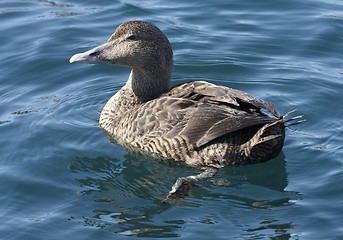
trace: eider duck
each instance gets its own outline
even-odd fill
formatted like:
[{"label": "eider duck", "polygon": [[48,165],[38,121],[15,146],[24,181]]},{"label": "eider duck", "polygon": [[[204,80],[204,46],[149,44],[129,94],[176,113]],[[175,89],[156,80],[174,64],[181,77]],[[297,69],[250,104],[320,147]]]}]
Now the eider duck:
[{"label": "eider duck", "polygon": [[217,85],[204,81],[192,81],[169,88],[173,67],[173,53],[171,45],[167,38],[158,27],[150,23],[142,21],[130,21],[121,24],[105,43],[86,52],[73,55],[70,59],[70,63],[77,62],[94,64],[101,63],[131,67],[131,72],[126,84],[114,95],[108,100],[101,113],[99,123],[101,128],[120,145],[139,152],[147,152],[164,159],[172,159],[176,161],[181,161],[189,165],[204,167],[205,171],[198,175],[178,179],[170,194],[175,193],[181,186],[205,177],[213,176],[218,168],[230,165],[238,165],[264,162],[277,156],[282,149],[285,137],[285,123],[300,118],[301,116],[286,120],[270,103],[256,98],[245,92],[227,87]]}]

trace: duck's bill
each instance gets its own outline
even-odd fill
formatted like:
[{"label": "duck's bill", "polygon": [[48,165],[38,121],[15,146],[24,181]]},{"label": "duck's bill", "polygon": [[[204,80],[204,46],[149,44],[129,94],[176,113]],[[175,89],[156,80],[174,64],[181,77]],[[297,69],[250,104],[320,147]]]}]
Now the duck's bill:
[{"label": "duck's bill", "polygon": [[102,51],[107,47],[107,44],[104,44],[99,46],[82,53],[78,53],[72,56],[69,61],[71,63],[77,62],[84,63],[92,64],[103,63],[107,63],[106,61],[102,60],[99,56]]}]

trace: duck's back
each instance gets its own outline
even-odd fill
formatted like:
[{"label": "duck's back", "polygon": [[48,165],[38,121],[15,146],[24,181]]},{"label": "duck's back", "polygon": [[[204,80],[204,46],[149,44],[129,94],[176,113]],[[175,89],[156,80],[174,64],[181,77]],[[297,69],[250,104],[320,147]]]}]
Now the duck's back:
[{"label": "duck's back", "polygon": [[[109,124],[103,124],[103,126],[111,126],[111,130],[103,127],[106,132],[120,144],[126,147],[131,146],[136,150],[141,149],[148,152],[154,153],[163,158],[186,162],[191,165],[218,166],[252,163],[266,161],[274,157],[281,151],[284,140],[284,125],[281,117],[275,108],[267,102],[257,99],[246,93],[241,91],[200,81],[178,85],[158,98],[144,103],[138,103],[127,108],[116,121]],[[110,101],[105,108],[111,108]]]}]

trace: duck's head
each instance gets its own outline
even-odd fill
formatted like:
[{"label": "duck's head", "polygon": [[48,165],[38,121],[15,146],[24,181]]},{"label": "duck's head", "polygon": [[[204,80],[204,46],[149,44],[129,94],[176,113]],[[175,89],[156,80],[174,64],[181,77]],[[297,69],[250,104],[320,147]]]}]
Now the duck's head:
[{"label": "duck's head", "polygon": [[172,59],[173,57],[172,48],[166,36],[155,26],[153,24],[141,21],[131,21],[121,24],[106,42],[99,46],[85,52],[76,54],[71,57],[69,63],[78,62],[94,64],[101,63],[106,63],[114,65],[127,66],[137,70],[148,71],[155,71],[160,68],[171,69],[173,64]]},{"label": "duck's head", "polygon": [[168,89],[173,67],[173,54],[171,45],[166,36],[162,33],[160,29],[150,23],[139,21],[129,21],[120,25],[107,41],[103,44],[85,52],[76,54],[71,57],[69,61],[71,63],[75,62],[90,63],[90,64],[105,63],[122,66],[132,67],[132,71],[128,83],[137,97],[142,101],[146,101],[157,97]]}]

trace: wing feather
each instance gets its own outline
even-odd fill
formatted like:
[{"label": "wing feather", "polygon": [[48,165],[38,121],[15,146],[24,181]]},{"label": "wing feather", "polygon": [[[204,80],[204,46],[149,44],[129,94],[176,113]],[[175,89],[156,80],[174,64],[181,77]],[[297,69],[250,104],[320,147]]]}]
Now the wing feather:
[{"label": "wing feather", "polygon": [[[174,98],[174,102],[167,107],[167,110],[178,116],[178,120],[166,135],[169,139],[181,135],[185,135],[194,146],[199,147],[215,139],[235,131],[252,126],[264,124],[271,122],[280,117],[279,113],[271,104],[259,99],[255,98],[249,94],[242,91],[199,81],[179,85],[171,90],[166,97],[170,100]],[[261,112],[261,108],[268,113],[268,115]]]}]

